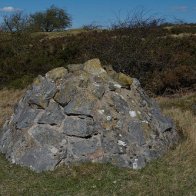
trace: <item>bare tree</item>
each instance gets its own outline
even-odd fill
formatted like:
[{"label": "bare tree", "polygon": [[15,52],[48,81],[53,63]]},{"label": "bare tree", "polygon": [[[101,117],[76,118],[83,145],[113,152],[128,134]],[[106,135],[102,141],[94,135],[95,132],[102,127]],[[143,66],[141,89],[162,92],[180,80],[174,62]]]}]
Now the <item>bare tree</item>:
[{"label": "bare tree", "polygon": [[160,26],[164,21],[164,19],[157,17],[154,15],[150,15],[143,9],[136,9],[136,10],[131,12],[131,11],[127,13],[127,15],[123,18],[121,18],[119,14],[118,16],[117,14],[115,22],[112,23],[111,26],[112,29],[127,29],[144,28],[150,28]]},{"label": "bare tree", "polygon": [[4,15],[3,17],[3,21],[1,25],[1,29],[4,31],[9,32],[19,32],[23,31],[28,28],[29,24],[29,21],[28,16],[25,15],[21,12],[18,12],[14,13],[10,15]]},{"label": "bare tree", "polygon": [[83,29],[89,31],[94,30],[98,30],[103,28],[104,27],[100,25],[95,22],[92,22],[92,23],[85,25],[82,26]]}]

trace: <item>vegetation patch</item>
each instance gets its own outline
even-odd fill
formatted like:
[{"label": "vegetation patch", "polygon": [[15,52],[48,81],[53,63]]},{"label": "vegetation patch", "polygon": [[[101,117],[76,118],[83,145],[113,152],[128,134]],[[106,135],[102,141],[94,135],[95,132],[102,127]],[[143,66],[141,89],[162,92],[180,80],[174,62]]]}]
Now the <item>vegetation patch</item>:
[{"label": "vegetation patch", "polygon": [[144,25],[144,27],[104,30],[100,31],[94,30],[74,33],[68,32],[34,33],[2,33],[0,49],[0,88],[7,87],[22,88],[30,83],[32,78],[36,77],[39,74],[44,74],[53,68],[60,67],[66,67],[71,64],[81,63],[93,58],[100,58],[102,63],[108,65],[112,65],[117,72],[121,72],[140,80],[143,88],[150,94],[160,95],[165,94],[172,94],[184,90],[194,90],[196,81],[196,63],[195,58],[196,44],[196,36],[191,36],[183,38],[168,36],[172,34],[161,26],[149,27]]}]

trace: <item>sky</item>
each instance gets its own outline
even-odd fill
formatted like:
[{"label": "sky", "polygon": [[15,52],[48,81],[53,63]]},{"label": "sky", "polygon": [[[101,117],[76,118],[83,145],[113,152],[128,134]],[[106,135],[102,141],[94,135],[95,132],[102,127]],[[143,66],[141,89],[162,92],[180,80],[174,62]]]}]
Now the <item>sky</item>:
[{"label": "sky", "polygon": [[48,8],[53,4],[61,8],[66,9],[68,13],[72,16],[72,27],[76,28],[93,23],[98,24],[103,26],[107,26],[112,23],[115,19],[119,18],[123,19],[127,14],[135,12],[135,10],[139,10],[143,9],[147,15],[154,15],[165,18],[169,21],[173,21],[175,18],[187,22],[192,22],[196,23],[196,0],[0,0],[0,22],[3,15],[12,13],[16,11],[22,11],[27,14],[29,14],[38,11],[42,11]]}]

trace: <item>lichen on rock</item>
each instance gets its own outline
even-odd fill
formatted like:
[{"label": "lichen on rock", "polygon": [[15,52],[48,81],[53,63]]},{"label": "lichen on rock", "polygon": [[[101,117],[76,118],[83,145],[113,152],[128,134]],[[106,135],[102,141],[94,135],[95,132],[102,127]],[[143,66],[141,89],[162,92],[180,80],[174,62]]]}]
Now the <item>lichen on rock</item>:
[{"label": "lichen on rock", "polygon": [[107,73],[106,72],[103,68],[99,59],[93,59],[91,60],[90,60],[86,62],[85,61],[84,67],[84,71],[85,71],[90,74],[94,75],[98,75],[103,73]]},{"label": "lichen on rock", "polygon": [[46,74],[46,78],[48,78],[54,81],[56,81],[56,80],[64,78],[67,74],[68,73],[67,69],[66,69],[63,67],[58,67],[60,68],[56,68],[52,70],[47,73]]},{"label": "lichen on rock", "polygon": [[178,142],[179,136],[172,121],[168,118],[162,115],[160,110],[156,103],[150,99],[142,89],[138,80],[122,73],[116,73],[111,66],[106,66],[106,70],[103,68],[99,59],[93,59],[81,64],[68,65],[68,70],[63,67],[56,68],[46,73],[45,77],[38,76],[14,109],[14,113],[8,122],[6,122],[0,135],[0,151],[5,154],[7,159],[13,163],[27,166],[37,172],[48,170],[53,170],[58,166],[62,164],[69,164],[79,162],[99,162],[104,163],[109,162],[120,167],[127,167],[135,169],[139,169],[143,167],[152,160],[163,155],[167,150]]},{"label": "lichen on rock", "polygon": [[133,80],[132,78],[122,73],[119,73],[118,78],[119,81],[122,85],[129,86],[132,84]]}]

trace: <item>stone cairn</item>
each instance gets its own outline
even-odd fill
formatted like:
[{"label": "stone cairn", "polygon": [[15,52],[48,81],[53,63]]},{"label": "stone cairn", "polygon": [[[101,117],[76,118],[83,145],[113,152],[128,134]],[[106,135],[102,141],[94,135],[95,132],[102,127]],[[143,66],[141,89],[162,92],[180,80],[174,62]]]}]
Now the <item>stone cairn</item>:
[{"label": "stone cairn", "polygon": [[171,120],[162,115],[159,108],[155,102],[148,97],[140,86],[139,81],[122,73],[116,73],[111,66],[106,66],[106,71],[101,65],[99,59],[93,59],[81,64],[68,65],[66,70],[63,66],[49,71],[44,77],[39,75],[16,106],[10,120],[5,123],[0,133],[0,151],[5,154],[7,159],[13,163],[28,167],[37,172],[48,170],[54,170],[58,165],[86,162],[95,162],[104,163],[109,162],[120,167],[129,167],[135,169],[139,169],[143,167],[150,161],[163,155],[168,149],[176,144],[179,138],[174,125]]}]

